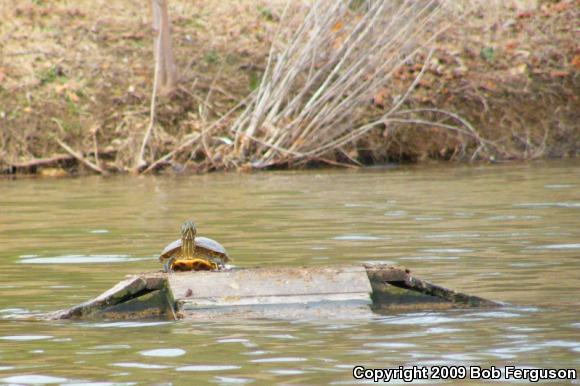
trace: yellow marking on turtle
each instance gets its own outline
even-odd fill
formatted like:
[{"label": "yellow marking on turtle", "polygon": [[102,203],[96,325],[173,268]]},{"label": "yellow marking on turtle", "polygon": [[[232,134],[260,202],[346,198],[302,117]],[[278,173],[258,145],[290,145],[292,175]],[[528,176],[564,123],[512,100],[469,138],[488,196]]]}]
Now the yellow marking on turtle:
[{"label": "yellow marking on turtle", "polygon": [[171,264],[171,269],[175,271],[189,271],[193,270],[198,271],[207,270],[205,271],[215,270],[219,269],[218,265],[214,262],[203,259],[195,258],[197,259],[181,259],[173,261],[172,266]]}]

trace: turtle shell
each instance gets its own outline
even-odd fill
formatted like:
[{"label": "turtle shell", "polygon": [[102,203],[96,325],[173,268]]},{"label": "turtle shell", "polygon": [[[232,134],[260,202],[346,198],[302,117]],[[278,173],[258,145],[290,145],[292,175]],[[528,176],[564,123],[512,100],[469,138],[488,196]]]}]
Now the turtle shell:
[{"label": "turtle shell", "polygon": [[[195,239],[195,246],[210,253],[216,254],[220,257],[226,262],[231,261],[224,247],[216,241],[212,239],[204,237],[198,236]],[[170,257],[181,250],[182,242],[180,238],[167,245],[161,253],[159,259],[162,260]]]}]

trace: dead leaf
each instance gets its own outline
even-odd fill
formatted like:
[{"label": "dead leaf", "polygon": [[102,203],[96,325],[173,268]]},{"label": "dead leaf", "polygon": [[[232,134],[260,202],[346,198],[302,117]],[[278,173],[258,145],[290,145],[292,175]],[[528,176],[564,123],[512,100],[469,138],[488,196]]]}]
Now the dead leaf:
[{"label": "dead leaf", "polygon": [[519,44],[518,41],[514,40],[510,40],[506,43],[505,48],[508,51],[512,51],[516,48],[517,48]]},{"label": "dead leaf", "polygon": [[79,99],[76,93],[69,91],[67,93],[68,98],[73,102],[76,103],[80,100]]},{"label": "dead leaf", "polygon": [[527,69],[527,64],[525,63],[523,63],[516,66],[512,67],[509,71],[512,76],[515,76],[520,75],[525,73]]},{"label": "dead leaf", "polygon": [[452,73],[454,78],[460,78],[464,76],[467,73],[468,69],[468,68],[464,66],[460,66],[462,67],[455,68]]},{"label": "dead leaf", "polygon": [[431,88],[432,84],[431,82],[423,78],[421,79],[420,79],[418,83],[421,87],[426,88]]},{"label": "dead leaf", "polygon": [[60,95],[61,94],[68,89],[66,82],[65,84],[58,84],[54,86],[54,90],[56,94]]},{"label": "dead leaf", "polygon": [[379,107],[383,108],[385,106],[385,102],[387,95],[387,91],[385,90],[383,90],[381,91],[373,97],[373,104]]},{"label": "dead leaf", "polygon": [[238,171],[242,172],[243,173],[248,173],[252,171],[254,169],[251,163],[246,163],[238,167]]},{"label": "dead leaf", "polygon": [[552,6],[552,10],[559,13],[560,12],[562,12],[570,8],[573,5],[569,2],[566,2],[562,1]]},{"label": "dead leaf", "polygon": [[488,80],[481,85],[482,88],[489,91],[496,91],[497,89],[498,88],[496,83],[490,80]]},{"label": "dead leaf", "polygon": [[339,31],[343,28],[344,28],[344,23],[340,21],[339,21],[332,27],[331,31],[334,33],[335,33]]},{"label": "dead leaf", "polygon": [[[579,70],[580,70],[580,54],[578,54],[574,56],[571,62],[572,66]],[[1,70],[0,72],[1,74]]]},{"label": "dead leaf", "polygon": [[550,76],[553,78],[563,78],[568,76],[571,74],[567,71],[563,70],[554,70],[550,72]]}]

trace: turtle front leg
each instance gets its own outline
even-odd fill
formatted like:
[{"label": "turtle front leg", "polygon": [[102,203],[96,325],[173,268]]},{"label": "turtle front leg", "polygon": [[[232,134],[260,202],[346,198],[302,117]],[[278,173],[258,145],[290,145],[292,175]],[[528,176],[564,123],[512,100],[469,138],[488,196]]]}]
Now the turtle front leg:
[{"label": "turtle front leg", "polygon": [[163,272],[168,273],[170,270],[173,263],[175,259],[175,256],[170,257],[172,258],[167,259],[163,266]]}]

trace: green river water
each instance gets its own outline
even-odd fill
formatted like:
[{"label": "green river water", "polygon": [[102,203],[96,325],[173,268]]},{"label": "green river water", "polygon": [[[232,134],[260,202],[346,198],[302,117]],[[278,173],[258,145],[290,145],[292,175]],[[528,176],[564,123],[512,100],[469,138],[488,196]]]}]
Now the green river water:
[{"label": "green river water", "polygon": [[[0,180],[0,384],[88,384],[92,385],[153,384],[353,384],[352,366],[383,368],[439,365],[500,367],[511,364],[523,368],[580,368],[580,163],[558,163],[488,166],[426,166],[352,171],[333,170],[171,177],[136,177]],[[128,274],[161,269],[156,257],[163,247],[178,236],[180,223],[187,218],[195,219],[200,234],[219,240],[228,250],[237,267],[316,265],[379,262],[408,266],[418,277],[461,291],[509,303],[501,309],[438,310],[380,315],[368,320],[349,320],[338,315],[334,320],[232,320],[216,322],[121,321],[48,322],[24,320],[31,313],[50,311],[80,303],[107,289]]]}]

